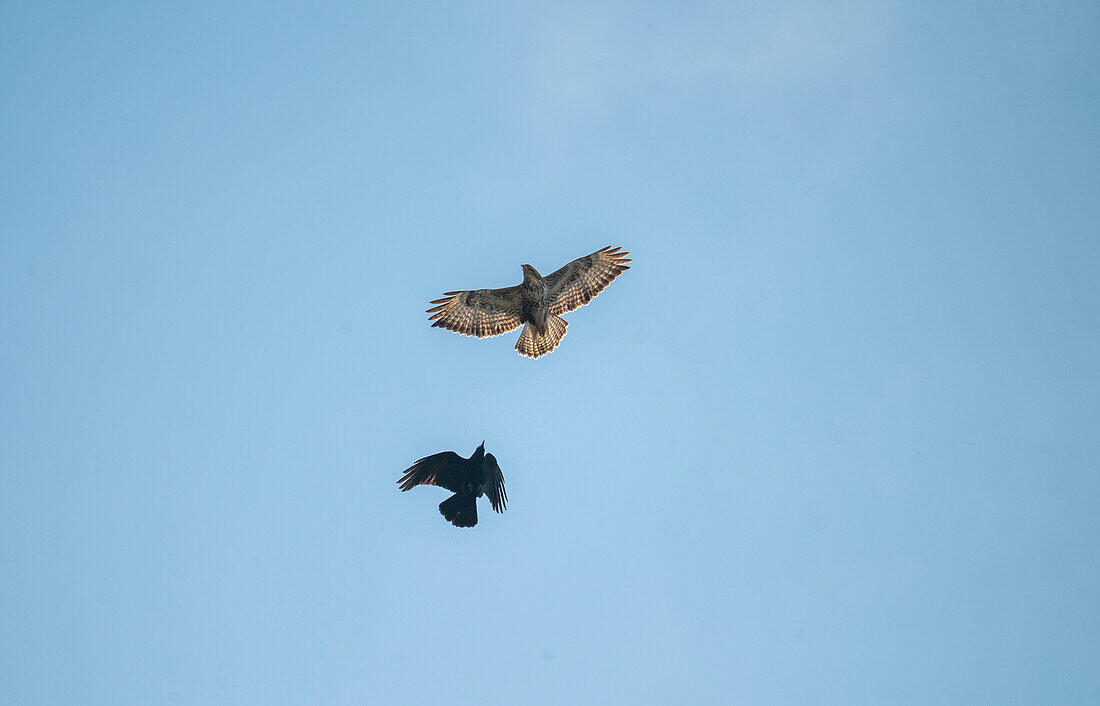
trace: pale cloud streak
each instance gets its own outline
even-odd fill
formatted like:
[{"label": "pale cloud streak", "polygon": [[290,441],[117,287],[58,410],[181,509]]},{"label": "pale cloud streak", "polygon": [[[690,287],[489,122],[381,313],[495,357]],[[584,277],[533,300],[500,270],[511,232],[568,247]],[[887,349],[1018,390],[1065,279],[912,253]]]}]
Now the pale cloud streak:
[{"label": "pale cloud streak", "polygon": [[647,23],[647,15],[622,7],[560,9],[540,18],[540,31],[535,56],[535,69],[544,100],[554,107],[568,112],[590,112],[620,94],[639,90],[764,88],[832,78],[856,63],[874,58],[889,32],[890,14],[882,4],[851,3],[827,6],[809,3],[777,6],[770,5],[748,12],[738,9],[704,12],[687,12],[674,24]]}]

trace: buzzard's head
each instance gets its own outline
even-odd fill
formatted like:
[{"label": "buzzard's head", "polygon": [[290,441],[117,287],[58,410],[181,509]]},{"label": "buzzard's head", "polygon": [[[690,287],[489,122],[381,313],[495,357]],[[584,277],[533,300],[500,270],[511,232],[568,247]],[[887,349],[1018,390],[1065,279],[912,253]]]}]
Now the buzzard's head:
[{"label": "buzzard's head", "polygon": [[521,265],[524,275],[525,279],[531,279],[535,278],[540,279],[542,278],[541,274],[532,266],[528,264]]}]

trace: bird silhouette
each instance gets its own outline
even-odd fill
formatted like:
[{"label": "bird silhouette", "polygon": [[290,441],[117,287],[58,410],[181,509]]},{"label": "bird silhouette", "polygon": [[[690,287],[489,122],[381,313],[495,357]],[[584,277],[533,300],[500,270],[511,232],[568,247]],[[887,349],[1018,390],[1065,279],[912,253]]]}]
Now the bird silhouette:
[{"label": "bird silhouette", "polygon": [[494,456],[484,452],[484,440],[467,460],[451,450],[422,458],[409,467],[398,482],[402,491],[407,491],[418,485],[434,485],[455,493],[439,505],[440,512],[448,521],[458,527],[474,527],[478,522],[476,499],[487,493],[494,511],[501,513],[505,510],[507,499],[502,472]]}]

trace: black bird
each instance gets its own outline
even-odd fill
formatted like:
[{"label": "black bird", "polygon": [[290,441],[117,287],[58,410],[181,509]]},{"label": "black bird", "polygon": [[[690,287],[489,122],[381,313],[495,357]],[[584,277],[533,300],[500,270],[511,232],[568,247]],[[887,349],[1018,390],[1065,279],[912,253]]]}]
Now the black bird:
[{"label": "black bird", "polygon": [[484,440],[468,460],[451,451],[442,452],[420,459],[404,472],[403,477],[398,482],[402,491],[407,491],[418,485],[434,485],[455,493],[439,505],[440,513],[456,527],[474,527],[477,523],[476,499],[487,493],[494,511],[501,513],[505,510],[507,499],[502,472],[494,456],[484,453]]}]

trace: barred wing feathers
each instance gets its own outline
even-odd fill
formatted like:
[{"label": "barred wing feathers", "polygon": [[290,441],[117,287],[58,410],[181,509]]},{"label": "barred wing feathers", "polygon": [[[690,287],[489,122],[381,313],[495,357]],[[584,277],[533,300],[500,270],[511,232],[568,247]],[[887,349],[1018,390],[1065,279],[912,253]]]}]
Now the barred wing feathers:
[{"label": "barred wing feathers", "polygon": [[548,288],[549,312],[558,315],[572,311],[589,302],[622,272],[630,268],[626,263],[632,261],[625,257],[630,252],[623,251],[618,247],[608,246],[589,255],[576,259],[544,278]]},{"label": "barred wing feathers", "polygon": [[433,315],[428,318],[434,321],[433,326],[481,338],[500,335],[518,327],[523,323],[521,319],[521,297],[518,286],[496,289],[466,290],[445,293],[445,297],[429,303],[436,305],[426,311]]}]

